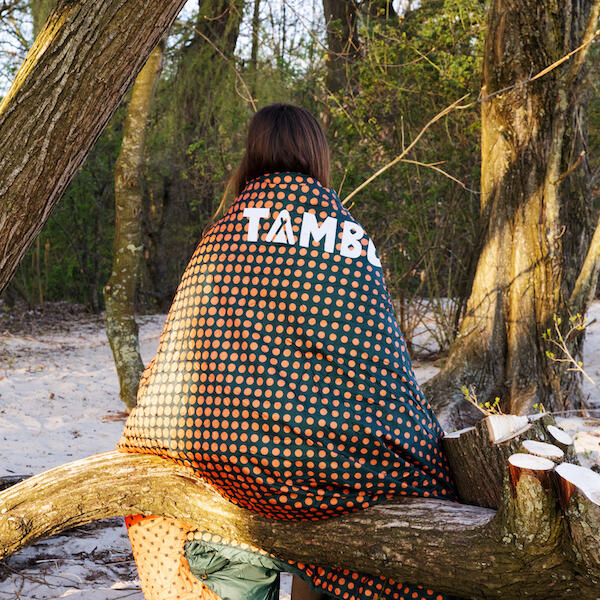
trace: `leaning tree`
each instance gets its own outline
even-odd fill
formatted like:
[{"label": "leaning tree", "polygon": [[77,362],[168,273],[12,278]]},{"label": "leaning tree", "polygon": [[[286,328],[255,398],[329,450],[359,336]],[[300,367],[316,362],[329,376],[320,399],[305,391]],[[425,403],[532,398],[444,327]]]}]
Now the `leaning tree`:
[{"label": "leaning tree", "polygon": [[28,248],[36,238],[51,212],[154,47],[165,33],[185,2],[180,0],[60,0],[51,12],[0,106],[0,271],[0,291],[5,287]]},{"label": "leaning tree", "polygon": [[465,316],[446,363],[439,374],[425,385],[425,391],[446,429],[473,423],[478,413],[463,397],[462,387],[471,388],[481,403],[499,397],[505,413],[526,414],[536,402],[551,410],[582,407],[579,377],[573,375],[565,350],[579,362],[583,335],[570,336],[562,353],[548,344],[548,331],[559,340],[572,325],[571,317],[585,313],[595,290],[600,252],[600,225],[594,233],[587,140],[587,105],[591,82],[587,59],[592,41],[596,38],[600,4],[599,0],[571,0],[555,3],[532,0],[494,0],[491,4],[484,52],[481,97],[481,215],[483,227],[479,257]]}]

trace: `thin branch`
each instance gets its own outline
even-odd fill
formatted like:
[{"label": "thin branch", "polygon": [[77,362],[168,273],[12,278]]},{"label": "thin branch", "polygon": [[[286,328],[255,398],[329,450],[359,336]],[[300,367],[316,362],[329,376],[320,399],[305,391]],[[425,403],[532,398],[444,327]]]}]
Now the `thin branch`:
[{"label": "thin branch", "polygon": [[348,169],[347,168],[344,170],[344,174],[341,182],[339,186],[337,194],[339,198],[340,194],[341,196],[342,189],[347,176]]},{"label": "thin branch", "polygon": [[218,21],[221,19],[231,10],[232,6],[230,5],[224,9],[219,15],[212,17],[211,17],[207,15],[203,15],[202,18],[205,21]]},{"label": "thin branch", "polygon": [[15,0],[11,2],[3,2],[0,6],[0,21],[4,20],[10,15],[14,12],[18,11],[21,7],[21,0]]},{"label": "thin branch", "polygon": [[[307,32],[316,44],[329,53],[329,49],[322,41],[318,39],[314,33],[305,23],[303,18],[287,0],[283,0],[283,4],[285,4],[294,14],[298,20],[303,26]],[[334,56],[340,57],[347,56],[339,53],[331,52],[330,54]]]},{"label": "thin branch", "polygon": [[390,168],[404,159],[404,158],[417,143],[427,130],[444,116],[456,108],[459,108],[459,104],[470,94],[466,94],[445,108],[431,119],[421,130],[406,149],[398,156],[381,168],[349,194],[342,202],[342,204],[346,204],[350,199],[370,183]]},{"label": "thin branch", "polygon": [[17,37],[22,44],[24,48],[29,48],[29,44],[28,41],[22,33],[19,26],[13,16],[9,16],[7,20],[9,21],[13,28],[15,36]]},{"label": "thin branch", "polygon": [[556,185],[570,175],[579,165],[586,154],[585,150],[582,150],[579,155],[575,162],[563,173],[555,180],[551,181],[552,185]]},{"label": "thin branch", "polygon": [[465,190],[475,194],[480,194],[480,192],[473,190],[469,188],[461,181],[442,169],[436,166],[438,164],[442,164],[446,161],[441,161],[437,163],[422,163],[422,162],[410,159],[402,159],[402,162],[404,162],[432,169],[448,178],[457,183]]},{"label": "thin branch", "polygon": [[555,314],[554,323],[554,328],[557,335],[558,341],[549,335],[549,329],[541,336],[548,342],[554,345],[564,353],[566,357],[562,358],[558,358],[552,353],[547,350],[546,354],[553,362],[562,363],[569,363],[574,365],[566,370],[570,371],[577,371],[587,378],[592,385],[596,386],[594,380],[584,371],[582,363],[576,360],[568,349],[567,342],[572,333],[584,331],[589,324],[584,322],[582,316],[573,317],[569,318],[573,325],[564,337],[559,329],[560,321]]},{"label": "thin branch", "polygon": [[[578,47],[553,63],[526,81],[525,83],[528,83],[537,79],[545,75],[568,60],[572,56],[577,53],[586,48],[600,35],[600,28],[599,30],[594,31],[591,38],[586,41]],[[580,68],[587,53],[581,52],[574,62],[570,71],[570,75]]]}]

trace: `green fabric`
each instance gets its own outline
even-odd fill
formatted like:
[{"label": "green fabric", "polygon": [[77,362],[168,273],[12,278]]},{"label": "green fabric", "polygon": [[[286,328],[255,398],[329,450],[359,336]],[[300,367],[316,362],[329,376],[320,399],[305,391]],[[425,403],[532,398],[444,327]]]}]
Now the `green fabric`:
[{"label": "green fabric", "polygon": [[[260,554],[226,545],[211,543],[196,540],[185,543],[185,555],[192,573],[202,581],[223,600],[277,600],[279,596],[279,571],[296,571],[288,563]],[[297,575],[304,575],[298,570]]]}]

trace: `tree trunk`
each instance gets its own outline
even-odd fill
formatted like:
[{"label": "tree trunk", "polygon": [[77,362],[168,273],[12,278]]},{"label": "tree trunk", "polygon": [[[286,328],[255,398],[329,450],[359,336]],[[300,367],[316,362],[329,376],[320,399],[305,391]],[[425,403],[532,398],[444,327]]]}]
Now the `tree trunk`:
[{"label": "tree trunk", "polygon": [[[471,424],[478,415],[463,398],[461,386],[473,387],[480,403],[499,397],[503,411],[518,414],[532,412],[532,405],[542,403],[548,411],[582,407],[579,377],[567,368],[575,365],[561,361],[567,355],[556,351],[544,336],[548,329],[554,335],[554,316],[559,317],[562,334],[571,327],[569,316],[586,311],[597,280],[598,243],[590,245],[593,232],[586,147],[588,87],[585,60],[589,45],[539,78],[527,80],[593,37],[599,17],[600,2],[591,0],[543,3],[532,0],[493,1],[489,13],[483,67],[481,211],[484,226],[481,249],[465,317],[447,361],[440,374],[423,387],[443,425],[449,429]],[[568,350],[575,360],[579,360],[583,335],[574,335],[568,341]]]},{"label": "tree trunk", "polygon": [[0,291],[5,287],[28,248],[35,239],[51,212],[153,48],[164,34],[186,0],[105,0],[94,2],[83,0],[60,0],[35,41],[12,86],[0,105],[0,205]]},{"label": "tree trunk", "polygon": [[[529,454],[517,453],[504,460],[501,500],[498,510],[434,499],[398,497],[355,513],[318,521],[296,522],[267,519],[230,503],[188,469],[156,456],[112,451],[73,462],[33,477],[0,493],[0,558],[38,539],[95,519],[141,513],[174,517],[219,536],[259,547],[281,558],[326,566],[345,568],[422,585],[446,593],[474,599],[572,599],[591,600],[597,597],[600,574],[600,476],[589,469],[563,462],[556,467],[552,461]],[[476,457],[480,452],[469,440],[467,446]],[[461,468],[472,468],[468,461],[461,463]],[[485,470],[478,475],[486,478]]]},{"label": "tree trunk", "polygon": [[141,167],[143,159],[145,133],[155,86],[160,74],[163,55],[163,42],[155,47],[135,81],[125,121],[121,150],[115,166],[115,192],[116,224],[112,275],[104,289],[106,309],[106,329],[120,383],[120,397],[129,409],[135,406],[139,382],[143,369],[139,347],[138,328],[135,318],[135,296],[143,247],[140,221],[142,204]]},{"label": "tree trunk", "polygon": [[[493,415],[482,420],[477,425],[443,437],[444,452],[448,458],[460,499],[464,503],[498,509],[502,503],[503,482],[506,472],[507,459],[512,455],[526,450],[526,445],[531,441],[555,444],[551,431],[556,425],[554,418],[547,414],[540,417],[515,417],[511,415]],[[494,419],[517,419],[517,434],[514,430],[506,439],[498,438],[494,430]],[[557,453],[562,453],[560,460],[567,460],[573,464],[579,464],[572,442],[563,450],[558,448]]]},{"label": "tree trunk", "polygon": [[257,72],[258,56],[258,49],[260,38],[260,0],[254,0],[251,27],[252,31],[250,65],[249,63],[251,78],[251,91],[253,98],[256,96]]},{"label": "tree trunk", "polygon": [[328,91],[335,94],[348,87],[349,81],[347,66],[356,55],[359,45],[357,30],[357,8],[355,0],[323,0],[323,7],[326,24],[327,42],[327,52],[326,63],[327,67],[326,84]]},{"label": "tree trunk", "polygon": [[228,96],[234,94],[232,61],[244,10],[244,0],[199,0],[199,11],[193,38],[182,51],[177,63],[177,71],[170,83],[168,108],[161,117],[167,128],[163,132],[170,145],[157,149],[164,157],[163,161],[170,165],[162,183],[162,188],[152,201],[154,209],[148,220],[148,275],[154,292],[163,308],[168,309],[184,267],[193,251],[207,221],[214,211],[215,186],[218,176],[215,172],[215,151],[210,149],[223,147],[222,126],[218,119],[222,103],[230,104]]}]

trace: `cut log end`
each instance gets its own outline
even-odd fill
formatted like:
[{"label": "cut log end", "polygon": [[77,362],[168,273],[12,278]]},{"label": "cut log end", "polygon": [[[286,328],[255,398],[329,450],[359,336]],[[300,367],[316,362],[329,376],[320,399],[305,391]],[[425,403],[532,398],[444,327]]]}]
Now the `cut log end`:
[{"label": "cut log end", "polygon": [[[508,458],[513,454],[518,453],[541,455],[542,458],[551,458],[557,462],[565,461],[576,462],[573,445],[569,450],[550,445],[533,445],[527,449],[522,445],[525,440],[548,443],[552,438],[545,427],[556,424],[553,417],[546,412],[529,416],[511,415],[489,415],[474,426],[451,433],[443,437],[443,446],[451,466],[460,499],[464,502],[496,509],[500,507]],[[482,479],[482,472],[486,472],[486,477]],[[564,455],[561,459],[561,449]]]},{"label": "cut log end", "polygon": [[588,468],[568,463],[564,463],[556,466],[556,471],[559,477],[559,486],[561,499],[561,503],[564,507],[568,506],[573,493],[577,488],[593,504],[600,506],[600,475]]},{"label": "cut log end", "polygon": [[549,459],[531,454],[521,453],[517,453],[510,456],[508,460],[511,466],[520,470],[541,471],[547,471],[552,470],[556,465]]},{"label": "cut log end", "polygon": [[531,455],[548,459],[557,462],[564,460],[564,451],[556,445],[534,440],[523,440],[522,446],[525,451]]},{"label": "cut log end", "polygon": [[511,439],[527,431],[531,426],[527,416],[510,415],[488,415],[485,420],[488,430],[491,443],[498,444]]},{"label": "cut log end", "polygon": [[[512,499],[521,497],[520,501],[523,505],[528,503],[521,499],[526,496],[531,497],[546,496],[551,487],[550,475],[554,469],[555,463],[548,459],[541,457],[523,453],[517,453],[512,455],[508,458],[510,487]],[[524,485],[520,485],[523,480]],[[521,489],[520,494],[517,489]]]},{"label": "cut log end", "polygon": [[598,581],[600,574],[600,475],[588,468],[566,463],[557,466],[555,471],[558,481],[558,491],[560,503],[569,525],[569,535],[571,539],[571,544],[576,557]]},{"label": "cut log end", "polygon": [[552,436],[557,443],[562,446],[571,446],[574,442],[572,437],[566,432],[560,428],[552,425],[548,425],[547,429],[548,433]]}]

